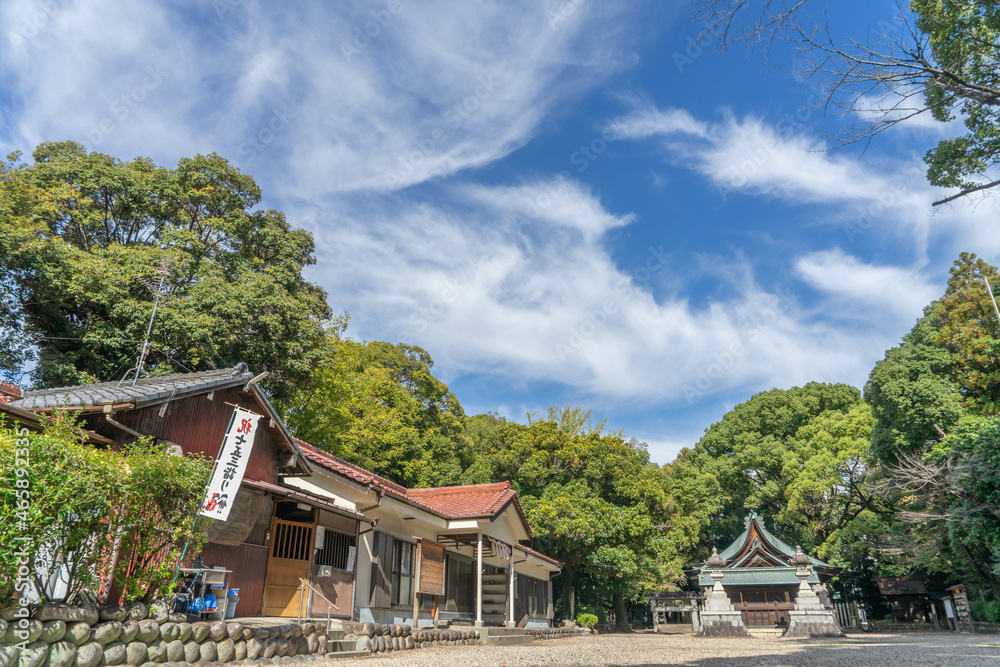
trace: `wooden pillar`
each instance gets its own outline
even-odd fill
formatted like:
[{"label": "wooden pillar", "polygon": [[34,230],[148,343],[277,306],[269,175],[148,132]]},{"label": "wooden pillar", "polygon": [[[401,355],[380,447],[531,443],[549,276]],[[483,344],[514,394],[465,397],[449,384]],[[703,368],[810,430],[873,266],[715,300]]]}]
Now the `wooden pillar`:
[{"label": "wooden pillar", "polygon": [[516,627],[516,622],[514,617],[515,611],[515,584],[514,561],[514,550],[512,546],[510,548],[508,563],[509,578],[508,581],[509,586],[508,599],[508,616],[507,627]]},{"label": "wooden pillar", "polygon": [[483,571],[483,536],[481,532],[478,534],[477,551],[476,584],[477,589],[476,598],[476,614],[475,627],[483,627],[482,613],[483,599],[483,587],[482,583]]},{"label": "wooden pillar", "polygon": [[420,578],[420,569],[422,546],[422,542],[418,539],[417,544],[415,562],[414,582],[413,589],[413,622],[412,627],[415,632],[418,627],[419,609],[419,593],[418,593]]}]

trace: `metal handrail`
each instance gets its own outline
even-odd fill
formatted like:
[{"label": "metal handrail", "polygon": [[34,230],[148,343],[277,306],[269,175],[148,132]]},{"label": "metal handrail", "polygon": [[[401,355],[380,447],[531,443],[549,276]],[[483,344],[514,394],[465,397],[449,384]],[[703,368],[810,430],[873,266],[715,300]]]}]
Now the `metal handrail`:
[{"label": "metal handrail", "polygon": [[311,590],[328,604],[327,632],[329,632],[331,620],[331,607],[340,611],[339,607],[333,603],[327,598],[317,589],[304,579],[299,576],[300,586],[300,597],[297,623],[301,624],[302,616],[302,607],[305,588],[309,588]]}]

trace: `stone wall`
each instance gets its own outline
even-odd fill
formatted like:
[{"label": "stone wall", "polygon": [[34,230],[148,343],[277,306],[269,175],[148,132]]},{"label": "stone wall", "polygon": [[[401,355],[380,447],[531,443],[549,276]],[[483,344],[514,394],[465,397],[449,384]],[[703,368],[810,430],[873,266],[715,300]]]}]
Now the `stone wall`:
[{"label": "stone wall", "polygon": [[435,646],[476,644],[480,643],[480,633],[474,629],[442,629],[418,628],[415,632],[409,625],[399,624],[385,624],[366,622],[343,622],[343,641],[354,642],[354,650],[376,652],[406,650]]},{"label": "stone wall", "polygon": [[34,609],[29,618],[17,618],[17,608],[0,611],[0,667],[94,667],[124,665],[135,667],[184,667],[196,663],[215,663],[284,664],[325,656],[328,642],[325,625],[306,623],[301,625],[291,624],[267,628],[247,628],[238,622],[213,621],[188,623],[185,615],[168,613],[166,603],[154,603],[148,607],[140,602],[128,606],[78,607],[60,604],[47,604]]}]

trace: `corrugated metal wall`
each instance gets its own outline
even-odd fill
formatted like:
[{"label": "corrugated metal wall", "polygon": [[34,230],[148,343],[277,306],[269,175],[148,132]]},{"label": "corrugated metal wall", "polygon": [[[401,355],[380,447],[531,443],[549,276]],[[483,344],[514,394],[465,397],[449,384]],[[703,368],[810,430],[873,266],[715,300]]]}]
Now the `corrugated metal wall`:
[{"label": "corrugated metal wall", "polygon": [[268,548],[244,543],[239,546],[228,546],[213,544],[206,545],[202,553],[207,566],[221,565],[232,571],[230,587],[240,589],[240,599],[236,609],[236,616],[254,617],[260,615],[263,599],[264,583],[268,557]]},{"label": "corrugated metal wall", "polygon": [[[259,413],[261,408],[253,397],[236,388],[216,391],[212,400],[203,395],[182,399],[169,403],[164,417],[159,416],[160,406],[118,413],[116,420],[145,435],[150,435],[180,445],[185,453],[199,452],[213,460],[217,455],[234,409],[231,403]],[[260,424],[246,472],[246,478],[277,483],[277,471],[276,456],[279,448],[269,431],[269,421],[266,417]],[[120,443],[131,441],[133,437],[106,422],[102,413],[90,417],[90,427]]]}]

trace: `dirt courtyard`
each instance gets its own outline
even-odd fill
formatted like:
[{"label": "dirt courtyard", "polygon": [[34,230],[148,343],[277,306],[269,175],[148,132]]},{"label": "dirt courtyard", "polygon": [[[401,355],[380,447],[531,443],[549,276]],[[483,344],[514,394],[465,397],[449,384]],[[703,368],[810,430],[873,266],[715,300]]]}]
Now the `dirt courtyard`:
[{"label": "dirt courtyard", "polygon": [[489,647],[485,646],[461,646],[424,649],[378,655],[360,660],[342,659],[328,662],[332,666],[361,665],[384,667],[460,667],[473,666],[505,667],[550,665],[569,666],[612,666],[669,665],[737,667],[747,665],[792,666],[833,665],[848,667],[865,667],[871,665],[906,667],[914,665],[1000,665],[1000,634],[961,635],[950,633],[856,634],[837,640],[786,641],[762,638],[742,639],[702,639],[687,635],[655,635],[648,632],[628,635],[605,635],[538,641],[528,646]]}]

